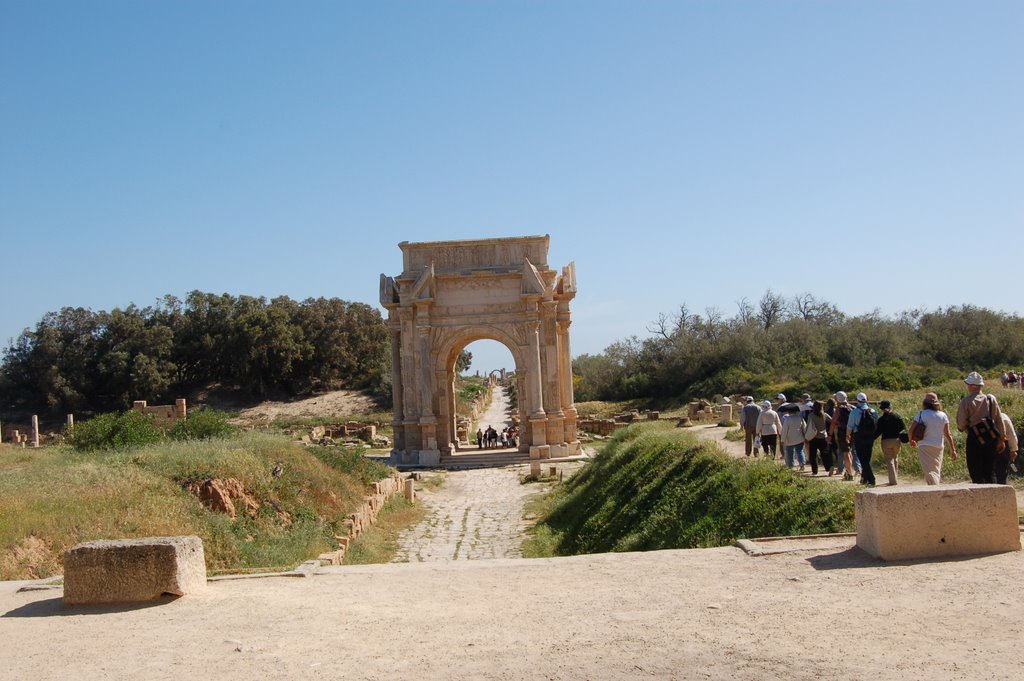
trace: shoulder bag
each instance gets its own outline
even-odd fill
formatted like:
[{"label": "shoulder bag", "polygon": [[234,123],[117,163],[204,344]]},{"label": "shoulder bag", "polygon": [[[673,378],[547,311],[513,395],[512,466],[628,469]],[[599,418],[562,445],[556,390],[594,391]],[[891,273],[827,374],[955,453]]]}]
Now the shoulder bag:
[{"label": "shoulder bag", "polygon": [[923,440],[926,432],[926,426],[923,422],[923,410],[913,420],[909,433],[909,439],[916,442]]}]

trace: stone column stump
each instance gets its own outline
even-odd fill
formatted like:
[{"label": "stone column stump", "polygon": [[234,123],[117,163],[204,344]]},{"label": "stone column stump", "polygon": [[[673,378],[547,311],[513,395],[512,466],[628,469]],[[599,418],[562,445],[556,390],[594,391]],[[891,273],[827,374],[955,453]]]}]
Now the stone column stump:
[{"label": "stone column stump", "polygon": [[64,604],[70,605],[145,602],[157,599],[166,594],[183,595],[203,590],[206,585],[206,570],[202,540],[197,536],[180,536],[119,540],[101,540],[81,543],[66,551],[64,557]]}]

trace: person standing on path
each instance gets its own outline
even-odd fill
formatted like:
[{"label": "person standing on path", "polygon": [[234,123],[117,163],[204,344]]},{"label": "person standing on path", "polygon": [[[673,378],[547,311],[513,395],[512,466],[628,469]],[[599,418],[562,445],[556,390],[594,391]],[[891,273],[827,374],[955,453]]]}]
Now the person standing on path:
[{"label": "person standing on path", "polygon": [[806,441],[805,451],[810,463],[813,475],[818,475],[818,455],[820,454],[823,466],[828,475],[832,475],[833,456],[828,444],[828,434],[831,423],[831,418],[824,410],[824,403],[820,401],[815,401],[807,416],[805,435]]},{"label": "person standing on path", "polygon": [[928,485],[940,485],[943,456],[943,437],[949,445],[952,459],[956,460],[958,456],[950,430],[948,417],[944,412],[936,393],[930,392],[924,396],[922,405],[923,409],[914,417],[913,422],[923,424],[925,431],[920,440],[915,439],[915,429],[911,427],[910,440],[911,447],[917,447],[923,476]]},{"label": "person standing on path", "polygon": [[901,436],[905,430],[905,424],[902,418],[891,410],[891,401],[884,400],[879,403],[882,413],[878,420],[875,438],[879,438],[887,470],[889,486],[897,486],[898,470],[898,458],[902,445]]},{"label": "person standing on path", "polygon": [[755,404],[753,396],[747,396],[744,405],[740,411],[739,420],[741,428],[743,428],[745,437],[745,453],[747,457],[751,456],[753,449],[753,443],[757,433],[757,422],[761,412],[760,408]]},{"label": "person standing on path", "polygon": [[974,484],[996,484],[995,466],[997,453],[1001,452],[1005,445],[1006,436],[998,402],[994,395],[983,393],[984,380],[978,372],[972,372],[964,379],[968,393],[959,403],[956,419],[958,431],[967,433],[966,452],[966,461],[971,480]]},{"label": "person standing on path", "polygon": [[770,453],[772,459],[776,458],[778,437],[782,426],[778,414],[773,410],[770,402],[765,400],[762,405],[762,410],[758,417],[756,433],[760,438],[762,446],[766,459]]},{"label": "person standing on path", "polygon": [[851,411],[847,428],[847,441],[852,444],[857,457],[861,465],[861,483],[870,486],[875,486],[875,479],[871,465],[872,450],[877,429],[878,416],[876,411],[868,406],[866,394],[862,392],[857,394],[857,406]]}]

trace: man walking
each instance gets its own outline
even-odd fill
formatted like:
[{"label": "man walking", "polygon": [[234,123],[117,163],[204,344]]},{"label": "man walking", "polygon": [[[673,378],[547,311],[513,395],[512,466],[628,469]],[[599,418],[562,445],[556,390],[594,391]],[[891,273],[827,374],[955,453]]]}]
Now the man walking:
[{"label": "man walking", "polygon": [[848,443],[852,443],[854,452],[861,464],[861,483],[870,486],[875,486],[875,479],[871,465],[871,458],[878,420],[877,412],[869,407],[866,394],[862,392],[857,394],[857,404],[850,414],[847,429],[847,437]]},{"label": "man walking", "polygon": [[883,414],[879,417],[875,437],[879,438],[887,470],[889,486],[895,486],[898,482],[898,457],[902,447],[901,435],[906,429],[903,419],[891,409],[891,402],[887,400],[882,400],[879,405]]},{"label": "man walking", "polygon": [[746,396],[745,404],[741,409],[739,418],[740,426],[743,429],[745,437],[745,452],[747,457],[751,457],[752,451],[756,454],[753,448],[753,443],[756,436],[757,420],[761,412],[760,408],[755,404],[753,396]]},{"label": "man walking", "polygon": [[972,372],[964,379],[968,393],[959,403],[956,419],[958,431],[967,433],[966,446],[966,461],[971,480],[974,484],[996,484],[996,458],[1005,446],[1005,428],[998,402],[994,395],[983,393],[984,380],[978,372]]}]

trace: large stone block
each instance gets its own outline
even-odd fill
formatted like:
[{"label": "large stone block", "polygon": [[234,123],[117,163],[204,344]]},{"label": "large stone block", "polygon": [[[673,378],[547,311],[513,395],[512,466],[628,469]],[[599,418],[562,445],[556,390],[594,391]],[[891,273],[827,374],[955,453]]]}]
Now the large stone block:
[{"label": "large stone block", "polygon": [[64,601],[67,605],[142,602],[156,599],[165,594],[183,595],[201,590],[206,587],[206,570],[202,540],[196,536],[160,537],[126,540],[103,540],[80,543],[64,554]]},{"label": "large stone block", "polygon": [[878,488],[857,492],[855,504],[857,535],[857,545],[868,553],[885,560],[907,560],[924,558],[975,555],[1021,550],[1015,490],[1006,485],[978,485],[958,484],[942,486],[917,486]]}]

